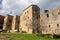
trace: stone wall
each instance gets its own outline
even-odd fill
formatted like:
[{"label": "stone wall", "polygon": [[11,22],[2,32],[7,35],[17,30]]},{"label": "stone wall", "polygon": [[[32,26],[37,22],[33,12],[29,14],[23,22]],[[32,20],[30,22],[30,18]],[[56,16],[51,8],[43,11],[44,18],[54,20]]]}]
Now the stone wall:
[{"label": "stone wall", "polygon": [[50,11],[42,14],[41,17],[41,21],[40,25],[41,23],[42,33],[45,34],[60,34],[60,30],[59,32],[60,28],[60,18],[59,20],[60,16],[60,8],[58,8],[54,9],[51,13]]},{"label": "stone wall", "polygon": [[44,10],[42,14],[40,14],[40,8],[36,5],[30,5],[30,6],[26,8],[23,10],[23,14],[20,16],[15,15],[17,16],[13,16],[9,15],[4,18],[4,22],[3,29],[4,30],[11,32],[14,32],[12,33],[17,32],[21,32],[30,33],[28,34],[36,33],[49,34],[60,34],[60,8],[57,8],[51,11],[47,10]]},{"label": "stone wall", "polygon": [[0,29],[3,29],[4,17],[5,16],[0,15]]},{"label": "stone wall", "polygon": [[22,30],[27,32],[28,33],[35,33],[36,32],[37,34],[38,27],[40,27],[39,23],[40,25],[39,21],[40,23],[40,13],[39,15],[40,11],[40,8],[36,5],[30,5],[30,6],[26,8],[23,12],[22,16],[21,17],[21,26]]},{"label": "stone wall", "polygon": [[9,15],[7,15],[4,19],[3,30],[7,31],[5,32],[10,32],[10,31],[12,28],[11,29],[12,25],[13,16]]}]

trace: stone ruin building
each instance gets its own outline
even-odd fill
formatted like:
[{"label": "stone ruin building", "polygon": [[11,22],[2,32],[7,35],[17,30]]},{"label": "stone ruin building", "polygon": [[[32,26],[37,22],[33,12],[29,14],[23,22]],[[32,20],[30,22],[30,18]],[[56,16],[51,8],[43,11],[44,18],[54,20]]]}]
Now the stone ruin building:
[{"label": "stone ruin building", "polygon": [[[6,32],[14,33],[15,32],[26,33],[30,34],[35,33],[50,34],[60,34],[60,8],[56,8],[51,11],[47,10],[44,10],[42,14],[40,12],[40,8],[36,5],[30,5],[30,6],[24,9],[21,16],[16,15],[14,16],[8,15],[4,17],[2,17],[0,15],[0,19],[2,18],[2,20],[0,20],[0,26],[1,29]],[[1,24],[2,24],[2,25],[1,26]]]}]

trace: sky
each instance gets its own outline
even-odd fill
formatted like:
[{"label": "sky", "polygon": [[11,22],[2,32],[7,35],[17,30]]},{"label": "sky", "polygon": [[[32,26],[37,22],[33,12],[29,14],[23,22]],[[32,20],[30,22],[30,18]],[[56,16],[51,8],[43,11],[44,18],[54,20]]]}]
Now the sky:
[{"label": "sky", "polygon": [[29,5],[34,4],[39,6],[40,8],[40,12],[41,14],[44,10],[48,9],[46,10],[53,10],[55,8],[60,7],[60,0],[0,0],[0,15],[8,15],[6,14],[15,15],[21,15],[22,14],[22,10],[29,6]]}]

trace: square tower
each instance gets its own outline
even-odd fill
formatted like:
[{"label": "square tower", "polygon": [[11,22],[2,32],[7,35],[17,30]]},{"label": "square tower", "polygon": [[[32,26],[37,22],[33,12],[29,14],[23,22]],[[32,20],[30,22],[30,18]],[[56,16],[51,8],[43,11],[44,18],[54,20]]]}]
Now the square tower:
[{"label": "square tower", "polygon": [[7,15],[4,19],[3,30],[7,32],[10,32],[12,28],[12,24],[13,16],[9,15]]},{"label": "square tower", "polygon": [[39,26],[40,20],[40,8],[36,5],[30,5],[30,6],[23,10],[23,15],[21,17],[21,27],[22,31],[26,32],[27,33],[35,33],[39,32],[39,29],[37,29],[41,26]]},{"label": "square tower", "polygon": [[17,15],[13,17],[12,26],[12,31],[11,29],[12,34],[14,32],[19,32],[20,20],[20,16]]}]

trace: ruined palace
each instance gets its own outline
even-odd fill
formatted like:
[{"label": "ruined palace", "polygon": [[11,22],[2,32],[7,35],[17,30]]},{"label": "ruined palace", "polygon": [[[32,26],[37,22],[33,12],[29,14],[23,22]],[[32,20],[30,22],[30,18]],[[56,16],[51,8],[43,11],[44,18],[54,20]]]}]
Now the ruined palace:
[{"label": "ruined palace", "polygon": [[[43,13],[40,12],[40,8],[36,5],[31,5],[29,6],[23,10],[22,15],[20,16],[16,15],[14,16],[8,15],[3,18],[4,20],[1,21],[1,20],[0,21],[0,25],[2,24],[2,27],[1,25],[0,28],[2,28],[3,31],[12,33],[17,32],[24,33],[33,34],[31,33],[36,33],[49,34],[60,34],[60,8],[59,7],[52,10],[53,11],[45,10],[44,9]],[[2,17],[0,18],[1,19]],[[3,25],[2,23],[3,22]]]}]

